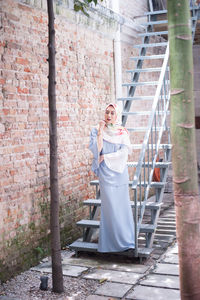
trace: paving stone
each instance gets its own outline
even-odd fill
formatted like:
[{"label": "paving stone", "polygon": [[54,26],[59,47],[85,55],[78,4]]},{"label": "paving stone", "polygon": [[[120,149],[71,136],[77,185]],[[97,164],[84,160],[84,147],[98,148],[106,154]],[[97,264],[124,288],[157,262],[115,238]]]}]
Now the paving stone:
[{"label": "paving stone", "polygon": [[177,276],[173,276],[167,275],[169,276],[164,275],[150,274],[147,278],[141,281],[140,284],[143,285],[155,287],[159,287],[175,289],[179,289],[179,277]]},{"label": "paving stone", "polygon": [[7,296],[0,296],[0,300],[21,300],[18,298]]},{"label": "paving stone", "polygon": [[91,295],[87,297],[86,300],[114,300],[114,298],[107,297],[95,295]]},{"label": "paving stone", "polygon": [[178,254],[178,246],[176,243],[176,245],[166,251],[166,255],[171,254]]},{"label": "paving stone", "polygon": [[179,276],[179,265],[175,264],[167,264],[159,263],[156,265],[156,269],[152,272],[155,273],[160,274],[171,275],[175,275]]},{"label": "paving stone", "polygon": [[[88,270],[88,268],[84,267],[77,266],[73,266],[65,264],[62,264],[63,270],[63,275],[67,276],[76,277],[80,276],[82,273]],[[52,273],[51,263],[49,262],[45,263],[44,263],[32,268],[31,269],[31,270],[38,271],[44,273]]]},{"label": "paving stone", "polygon": [[130,272],[125,272],[109,270],[98,269],[94,269],[93,272],[85,275],[84,278],[90,279],[101,280],[105,279],[106,280],[114,282],[126,283],[130,284],[134,284],[144,275]]},{"label": "paving stone", "polygon": [[115,283],[111,282],[108,282],[96,289],[95,294],[100,295],[114,297],[122,298],[132,287],[132,285],[126,284]]},{"label": "paving stone", "polygon": [[179,262],[179,258],[177,254],[170,254],[172,255],[167,255],[163,260],[163,262],[168,263],[174,264],[178,264]]},{"label": "paving stone", "polygon": [[63,261],[64,264],[73,265],[83,266],[88,267],[99,267],[103,269],[116,270],[128,272],[140,273],[144,273],[151,267],[143,265],[139,264],[123,263],[119,263],[107,261],[103,261],[102,259],[94,258],[96,259],[78,258],[64,258]]},{"label": "paving stone", "polygon": [[147,300],[164,300],[168,299],[173,300],[180,300],[180,291],[178,290],[169,289],[163,288],[159,288],[144,286],[136,286],[134,289],[134,291],[127,295],[126,298],[127,299]]}]

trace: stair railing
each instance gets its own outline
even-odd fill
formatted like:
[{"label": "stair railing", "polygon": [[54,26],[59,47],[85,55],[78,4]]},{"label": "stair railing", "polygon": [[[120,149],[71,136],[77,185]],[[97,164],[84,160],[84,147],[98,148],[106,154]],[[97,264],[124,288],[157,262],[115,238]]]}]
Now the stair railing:
[{"label": "stair railing", "polygon": [[[151,185],[152,178],[160,145],[163,132],[167,129],[166,118],[167,118],[170,99],[169,86],[169,70],[168,66],[169,54],[169,42],[166,49],[164,60],[161,71],[157,88],[153,102],[152,109],[143,143],[135,173],[133,180],[132,187],[134,191],[134,196],[135,208],[134,212],[135,226],[135,256],[137,256],[138,246],[138,237],[140,226],[141,225]],[[140,210],[140,214],[138,217],[138,201],[139,203]],[[168,133],[168,143],[170,142],[170,138]],[[144,193],[142,193],[142,187],[144,187]]]}]

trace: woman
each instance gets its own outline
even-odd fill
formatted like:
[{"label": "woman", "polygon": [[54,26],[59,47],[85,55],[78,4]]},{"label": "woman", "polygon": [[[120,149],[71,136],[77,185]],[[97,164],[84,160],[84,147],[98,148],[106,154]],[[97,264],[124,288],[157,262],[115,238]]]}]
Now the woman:
[{"label": "woman", "polygon": [[100,121],[98,128],[94,128],[91,133],[89,149],[92,151],[94,158],[93,157],[92,169],[99,178],[101,205],[101,215],[98,248],[98,252],[119,252],[134,248],[134,225],[132,212],[130,204],[128,183],[129,179],[127,165],[128,153],[131,148],[129,136],[127,131],[124,127],[120,126],[121,122],[121,112],[119,108],[116,104],[111,103],[106,107],[105,114],[105,121]]}]

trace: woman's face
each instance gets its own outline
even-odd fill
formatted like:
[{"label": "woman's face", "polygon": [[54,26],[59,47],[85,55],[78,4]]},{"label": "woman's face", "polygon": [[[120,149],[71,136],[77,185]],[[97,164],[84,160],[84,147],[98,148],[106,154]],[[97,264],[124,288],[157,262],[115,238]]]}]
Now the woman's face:
[{"label": "woman's face", "polygon": [[113,106],[109,106],[106,108],[105,115],[105,120],[106,124],[115,124],[117,117],[116,112]]}]

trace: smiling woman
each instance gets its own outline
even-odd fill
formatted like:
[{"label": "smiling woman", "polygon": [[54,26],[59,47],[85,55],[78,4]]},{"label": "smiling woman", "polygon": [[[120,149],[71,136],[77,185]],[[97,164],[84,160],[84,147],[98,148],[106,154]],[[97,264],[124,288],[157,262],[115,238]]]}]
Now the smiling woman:
[{"label": "smiling woman", "polygon": [[93,158],[92,169],[99,178],[101,205],[101,211],[100,230],[98,246],[98,252],[119,252],[134,248],[134,226],[133,217],[130,204],[129,191],[128,183],[129,179],[127,165],[128,154],[131,149],[131,146],[128,133],[124,127],[120,126],[121,122],[121,112],[119,108],[116,104],[111,103],[106,107],[105,114],[105,120],[99,122],[98,128],[94,128],[91,133],[89,147],[93,154]]}]

